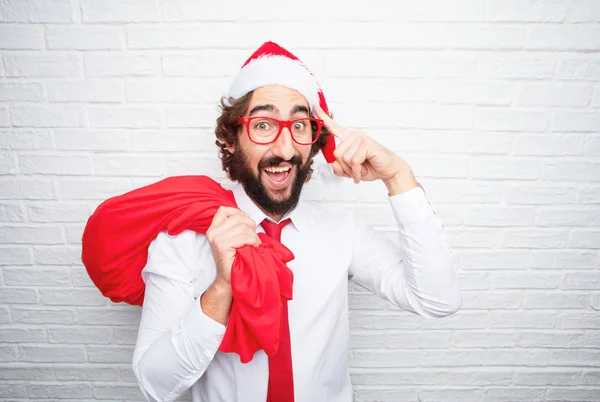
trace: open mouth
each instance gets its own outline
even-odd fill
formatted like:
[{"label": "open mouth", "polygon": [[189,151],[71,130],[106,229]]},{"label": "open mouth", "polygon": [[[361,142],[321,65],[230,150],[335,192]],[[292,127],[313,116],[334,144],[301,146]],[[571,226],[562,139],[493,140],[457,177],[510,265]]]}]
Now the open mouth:
[{"label": "open mouth", "polygon": [[291,180],[293,176],[292,174],[296,166],[291,166],[273,166],[262,169],[268,181],[268,186],[275,190],[283,189],[288,185]]}]

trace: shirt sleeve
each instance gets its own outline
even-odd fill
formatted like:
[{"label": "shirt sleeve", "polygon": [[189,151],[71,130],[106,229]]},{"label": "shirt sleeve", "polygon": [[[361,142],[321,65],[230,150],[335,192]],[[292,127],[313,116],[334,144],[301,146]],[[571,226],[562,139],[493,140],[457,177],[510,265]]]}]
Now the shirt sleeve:
[{"label": "shirt sleeve", "polygon": [[390,241],[382,234],[363,224],[356,224],[354,252],[349,274],[351,280],[401,308],[425,317],[443,317],[455,313],[460,308],[461,298],[457,279],[454,270],[454,259],[448,244],[445,228],[435,214],[421,186],[389,198],[399,232],[398,245]]},{"label": "shirt sleeve", "polygon": [[204,314],[201,308],[199,299],[194,293],[198,291],[194,284],[193,265],[197,263],[197,254],[196,236],[194,232],[187,231],[172,237],[163,232],[154,240],[149,249],[148,262],[142,273],[146,287],[144,300],[138,334],[133,356],[133,370],[142,391],[148,400],[167,401],[174,400],[194,384],[203,374],[217,351],[225,332],[225,327]]}]

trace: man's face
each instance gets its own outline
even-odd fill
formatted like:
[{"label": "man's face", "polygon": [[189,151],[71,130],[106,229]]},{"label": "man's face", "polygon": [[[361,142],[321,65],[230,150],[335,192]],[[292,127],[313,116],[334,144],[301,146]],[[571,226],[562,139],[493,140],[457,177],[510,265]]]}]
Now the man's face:
[{"label": "man's face", "polygon": [[[228,147],[234,158],[233,163],[241,167],[240,181],[248,194],[265,212],[281,216],[297,205],[301,190],[310,170],[310,158],[311,145],[300,145],[293,141],[290,131],[285,127],[276,141],[269,144],[256,144],[250,140],[245,126],[240,126],[239,140],[237,146]],[[308,101],[298,92],[282,86],[273,85],[259,88],[254,91],[245,117],[264,116],[282,120],[287,120],[305,117],[310,117]]]}]

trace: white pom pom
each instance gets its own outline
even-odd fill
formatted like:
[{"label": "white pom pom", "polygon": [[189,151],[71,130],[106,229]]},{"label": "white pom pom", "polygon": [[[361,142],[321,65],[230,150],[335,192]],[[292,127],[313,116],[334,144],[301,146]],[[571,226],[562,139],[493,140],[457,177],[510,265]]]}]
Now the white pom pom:
[{"label": "white pom pom", "polygon": [[316,178],[326,184],[331,185],[339,185],[343,183],[346,178],[341,176],[336,175],[333,170],[332,164],[326,162],[326,161],[320,152],[314,157],[313,168],[313,177]]}]

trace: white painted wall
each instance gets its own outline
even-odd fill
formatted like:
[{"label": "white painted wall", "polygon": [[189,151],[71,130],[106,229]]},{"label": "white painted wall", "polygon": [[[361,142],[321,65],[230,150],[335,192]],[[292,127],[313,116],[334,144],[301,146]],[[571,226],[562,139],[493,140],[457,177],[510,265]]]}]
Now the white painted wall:
[{"label": "white painted wall", "polygon": [[[403,313],[356,288],[352,287],[352,367],[356,401],[600,401],[600,53],[600,0],[323,1],[281,2],[253,1],[105,0],[0,0],[0,399],[142,399],[129,367],[140,308],[109,304],[92,285],[80,261],[80,235],[86,219],[101,200],[169,175],[208,174],[222,179],[212,131],[219,99],[246,57],[265,40],[274,40],[298,54],[319,78],[339,123],[362,129],[407,158],[448,228],[462,278],[464,309],[450,319],[428,320]],[[313,201],[342,203],[393,235],[392,215],[378,186],[349,185],[333,192],[314,184],[308,191]]]}]

